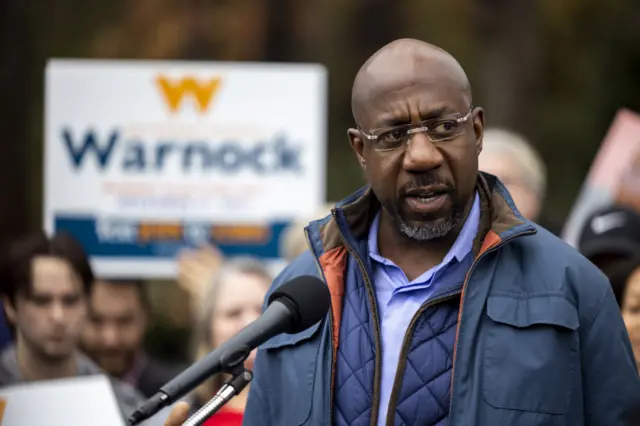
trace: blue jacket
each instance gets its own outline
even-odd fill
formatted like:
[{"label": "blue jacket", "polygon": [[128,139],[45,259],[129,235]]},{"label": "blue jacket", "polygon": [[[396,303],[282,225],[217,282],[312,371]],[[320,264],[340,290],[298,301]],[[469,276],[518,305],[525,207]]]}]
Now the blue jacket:
[{"label": "blue jacket", "polygon": [[[462,287],[452,363],[448,424],[452,426],[552,425],[563,426],[595,425],[602,426],[640,425],[640,380],[626,330],[610,286],[602,273],[572,248],[545,230],[521,217],[503,185],[491,175],[479,176],[477,188],[481,199],[481,223],[474,246],[474,259]],[[364,237],[379,205],[370,189],[363,189],[340,203],[330,216],[312,223],[306,228],[310,249],[295,260],[275,279],[271,291],[296,276],[315,275],[326,281],[331,293],[332,307],[325,320],[298,334],[277,336],[260,347],[243,424],[250,426],[331,425],[335,423],[336,364],[341,321],[350,316],[351,304],[344,304],[344,291],[354,279],[366,281],[363,259],[366,254],[356,243]],[[375,421],[379,396],[379,374],[373,373],[366,388],[371,394],[353,395],[354,405],[363,399],[371,402],[370,423]],[[398,418],[398,405],[389,408],[388,425],[421,424],[417,415],[408,420]],[[374,339],[375,365],[381,364],[379,339]],[[400,357],[398,377],[411,375]],[[361,266],[359,270],[352,267],[354,260]]]}]

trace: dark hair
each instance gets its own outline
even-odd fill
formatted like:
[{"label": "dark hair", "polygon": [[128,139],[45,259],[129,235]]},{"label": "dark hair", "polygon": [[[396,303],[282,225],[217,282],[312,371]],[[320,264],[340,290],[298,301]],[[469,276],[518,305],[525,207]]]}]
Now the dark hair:
[{"label": "dark hair", "polygon": [[38,232],[19,239],[9,245],[2,259],[0,282],[0,294],[7,297],[14,306],[17,295],[29,296],[32,290],[32,260],[39,256],[51,256],[66,260],[81,280],[85,294],[89,294],[94,280],[94,276],[88,259],[81,245],[74,237],[67,233],[61,232],[49,237],[43,232]]},{"label": "dark hair", "polygon": [[636,269],[640,268],[640,254],[630,259],[619,261],[614,264],[603,271],[609,279],[613,291],[619,306],[622,307],[628,282],[629,279]]},{"label": "dark hair", "polygon": [[108,284],[116,286],[130,286],[134,288],[138,297],[140,304],[145,311],[149,312],[151,308],[149,297],[146,290],[145,284],[143,280],[130,278],[108,279],[99,279],[98,282],[102,282]]}]

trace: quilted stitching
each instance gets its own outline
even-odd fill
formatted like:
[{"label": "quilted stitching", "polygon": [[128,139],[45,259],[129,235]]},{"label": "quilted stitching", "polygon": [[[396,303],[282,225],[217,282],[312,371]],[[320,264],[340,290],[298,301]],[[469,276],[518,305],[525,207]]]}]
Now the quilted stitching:
[{"label": "quilted stitching", "polygon": [[355,277],[347,280],[347,286],[344,299],[343,315],[340,330],[336,376],[334,420],[336,425],[368,425],[370,421],[372,402],[372,394],[375,364],[375,348],[373,320],[368,311],[368,294],[363,282]]},{"label": "quilted stitching", "polygon": [[[451,375],[459,302],[457,298],[447,303],[443,303],[427,309],[418,320],[414,330],[403,377],[403,381],[395,412],[395,425],[446,426],[448,421]],[[345,289],[336,365],[334,405],[334,425],[368,426],[371,420],[375,362],[375,346],[373,317],[370,313],[369,296],[356,261],[350,256],[345,274]],[[472,256],[468,256],[448,277],[449,285],[461,285],[465,274],[472,261]]]},{"label": "quilted stitching", "polygon": [[402,426],[407,425],[442,426],[447,424],[450,398],[450,385],[458,309],[458,300],[448,304],[442,305],[435,309],[427,310],[420,320],[412,339],[395,416],[395,425]]},{"label": "quilted stitching", "polygon": [[[402,388],[396,409],[395,420],[396,425],[446,426],[449,408],[451,372],[458,311],[458,300],[448,303],[427,310],[418,321],[415,328],[404,373]],[[347,279],[339,341],[335,392],[334,421],[336,425],[366,425],[370,424],[375,362],[375,349],[373,319],[369,314],[369,297],[362,281],[357,276]]]}]

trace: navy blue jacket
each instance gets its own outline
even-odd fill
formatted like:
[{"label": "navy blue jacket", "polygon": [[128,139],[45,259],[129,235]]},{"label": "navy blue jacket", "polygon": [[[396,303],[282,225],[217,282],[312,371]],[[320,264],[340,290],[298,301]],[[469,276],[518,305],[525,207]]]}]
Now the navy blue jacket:
[{"label": "navy blue jacket", "polygon": [[[473,250],[474,258],[459,293],[450,379],[449,409],[446,419],[434,420],[451,426],[538,425],[578,426],[583,425],[616,426],[640,424],[640,380],[626,330],[610,286],[603,274],[572,248],[545,230],[521,217],[504,187],[494,176],[482,174],[477,186],[481,201],[481,220]],[[315,275],[326,281],[332,296],[332,308],[325,320],[298,334],[277,336],[260,347],[243,424],[250,426],[331,425],[345,422],[336,416],[336,396],[341,394],[336,372],[342,321],[352,320],[354,307],[346,301],[345,289],[357,283],[367,283],[366,251],[359,243],[366,235],[379,204],[370,190],[365,188],[339,204],[329,217],[311,223],[307,228],[310,250],[292,262],[274,281],[271,291],[296,276]],[[362,375],[364,386],[350,399],[340,395],[340,410],[350,416],[364,413],[367,421],[358,424],[375,424],[379,397],[381,352],[379,332],[373,325],[372,338],[361,341],[363,353],[373,353],[373,363],[363,356]],[[390,401],[388,425],[423,424],[430,408],[417,397],[409,399],[407,384],[419,382],[407,367],[411,351],[405,347],[398,366],[397,396]],[[376,323],[375,294],[365,285],[359,296],[371,306],[362,322]],[[410,401],[414,415],[403,413],[403,401]]]}]

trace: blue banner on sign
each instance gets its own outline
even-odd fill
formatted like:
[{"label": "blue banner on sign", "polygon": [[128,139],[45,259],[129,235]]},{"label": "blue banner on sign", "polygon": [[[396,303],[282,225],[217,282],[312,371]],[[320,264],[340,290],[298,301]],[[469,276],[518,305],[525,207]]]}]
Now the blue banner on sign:
[{"label": "blue banner on sign", "polygon": [[87,216],[56,215],[54,222],[55,231],[67,231],[77,238],[91,257],[123,258],[121,257],[168,259],[175,257],[182,248],[195,247],[208,243],[215,244],[226,256],[249,255],[267,259],[280,259],[280,236],[289,223],[285,221],[268,223],[263,225],[239,225],[198,222],[174,222],[168,223],[148,222],[119,219],[99,219]]}]

